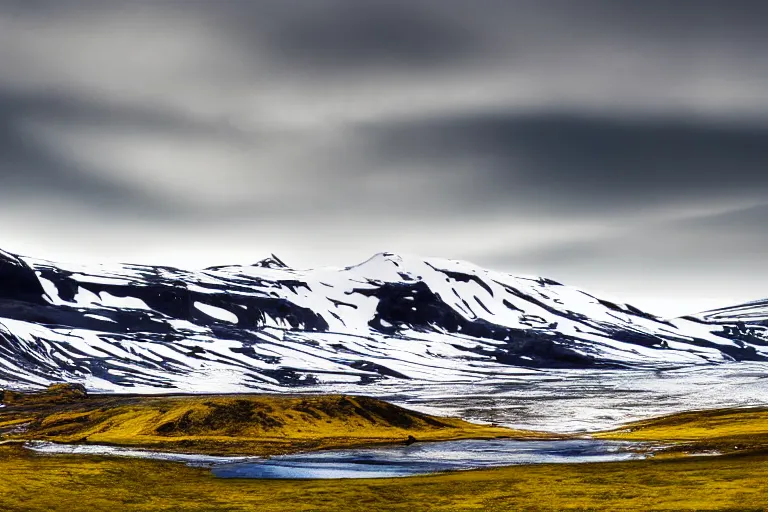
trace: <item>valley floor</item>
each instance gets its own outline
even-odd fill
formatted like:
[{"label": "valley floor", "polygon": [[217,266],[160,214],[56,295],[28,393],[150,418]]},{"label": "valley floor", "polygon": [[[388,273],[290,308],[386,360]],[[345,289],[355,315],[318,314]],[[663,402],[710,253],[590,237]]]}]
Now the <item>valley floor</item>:
[{"label": "valley floor", "polygon": [[[86,455],[46,455],[33,452],[9,440],[40,439],[79,443],[86,442],[204,453],[267,454],[375,443],[402,443],[409,436],[424,440],[482,437],[542,437],[548,435],[472,424],[457,419],[432,417],[368,398],[338,395],[307,397],[243,396],[149,397],[85,396],[76,389],[63,387],[36,396],[5,393],[0,414],[0,510],[5,512],[196,511],[380,511],[655,510],[768,510],[768,408],[718,410],[678,414],[626,425],[620,429],[594,434],[600,438],[656,441],[672,446],[671,450],[641,461],[576,464],[541,464],[393,479],[361,480],[246,480],[214,478],[208,469],[190,467],[174,462]],[[717,456],[685,456],[697,452],[719,452]]]}]

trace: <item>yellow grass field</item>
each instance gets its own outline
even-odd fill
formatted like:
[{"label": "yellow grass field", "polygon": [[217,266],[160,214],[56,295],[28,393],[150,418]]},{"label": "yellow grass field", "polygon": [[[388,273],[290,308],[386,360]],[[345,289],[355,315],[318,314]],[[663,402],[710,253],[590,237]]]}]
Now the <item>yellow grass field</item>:
[{"label": "yellow grass field", "polygon": [[517,466],[501,469],[473,471],[423,477],[371,480],[237,480],[215,479],[207,470],[186,467],[182,464],[122,458],[35,455],[17,445],[0,447],[0,502],[4,512],[191,511],[233,511],[290,512],[307,511],[350,512],[393,511],[420,512],[424,511],[621,510],[651,511],[712,510],[749,511],[768,510],[768,455],[702,457],[610,463]]},{"label": "yellow grass field", "polygon": [[[17,444],[0,444],[0,508],[3,512],[236,511],[408,511],[456,511],[631,510],[768,511],[768,408],[689,412],[630,424],[617,430],[595,434],[598,438],[650,440],[678,446],[677,456],[626,462],[530,465],[393,479],[357,480],[231,480],[214,478],[207,469],[188,467],[179,463],[113,457],[36,454]],[[45,439],[63,442],[87,442],[206,453],[270,454],[322,448],[405,441],[409,435],[421,440],[505,437],[542,437],[548,434],[509,430],[420,414],[369,398],[346,396],[219,396],[167,397],[85,396],[55,390],[39,396],[6,396],[7,407],[0,409],[0,440]],[[715,449],[730,453],[718,456],[681,456],[685,453]]]},{"label": "yellow grass field", "polygon": [[678,450],[689,450],[700,451],[713,450],[725,453],[740,451],[759,450],[768,447],[768,408],[753,408],[725,409],[702,411],[692,411],[628,424],[619,429],[597,434],[593,437],[609,439],[619,439],[639,441],[662,441],[676,444]]}]

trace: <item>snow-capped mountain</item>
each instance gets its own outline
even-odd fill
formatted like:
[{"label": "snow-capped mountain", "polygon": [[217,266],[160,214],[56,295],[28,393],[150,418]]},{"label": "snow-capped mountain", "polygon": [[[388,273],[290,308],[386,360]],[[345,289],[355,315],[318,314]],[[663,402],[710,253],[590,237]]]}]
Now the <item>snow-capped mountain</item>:
[{"label": "snow-capped mountain", "polygon": [[768,299],[763,299],[742,304],[735,306],[717,309],[689,316],[684,318],[696,322],[706,324],[712,328],[714,333],[722,337],[740,342],[746,345],[760,346],[768,345]]},{"label": "snow-capped mountain", "polygon": [[717,309],[700,313],[691,317],[707,322],[723,324],[732,323],[743,323],[757,325],[768,326],[768,298],[762,300],[754,301],[735,306]]},{"label": "snow-capped mountain", "polygon": [[169,389],[209,392],[343,384],[363,384],[392,379],[424,381],[471,381],[554,368],[662,368],[727,361],[768,359],[768,344],[764,329],[757,334],[732,328],[743,315],[765,326],[766,303],[667,321],[628,305],[615,304],[545,278],[514,277],[459,261],[405,257],[383,252],[358,265],[345,268],[294,270],[274,256],[250,266],[218,266],[196,271],[138,265],[98,266],[66,265],[0,252],[0,381],[12,386],[39,385],[61,380],[82,382],[92,389],[146,391]]}]

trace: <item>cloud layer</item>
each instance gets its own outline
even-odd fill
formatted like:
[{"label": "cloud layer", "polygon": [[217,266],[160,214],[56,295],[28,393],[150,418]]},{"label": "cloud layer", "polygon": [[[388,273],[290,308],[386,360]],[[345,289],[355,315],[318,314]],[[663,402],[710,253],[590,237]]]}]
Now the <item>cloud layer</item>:
[{"label": "cloud layer", "polygon": [[295,265],[350,264],[381,250],[460,258],[508,271],[540,274],[675,313],[768,295],[768,274],[760,267],[768,248],[768,148],[768,67],[763,58],[768,42],[763,25],[768,5],[759,1],[432,0],[180,1],[7,1],[0,3],[0,210],[6,249],[54,258],[93,260],[134,260],[191,266],[255,260],[273,251]]}]

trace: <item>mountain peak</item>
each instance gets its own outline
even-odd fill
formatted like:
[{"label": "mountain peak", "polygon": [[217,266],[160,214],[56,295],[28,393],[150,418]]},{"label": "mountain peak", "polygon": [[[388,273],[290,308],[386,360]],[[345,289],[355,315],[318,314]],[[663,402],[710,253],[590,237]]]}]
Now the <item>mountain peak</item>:
[{"label": "mountain peak", "polygon": [[263,259],[251,265],[255,267],[270,268],[278,268],[285,269],[290,268],[282,260],[273,253],[267,258]]}]

